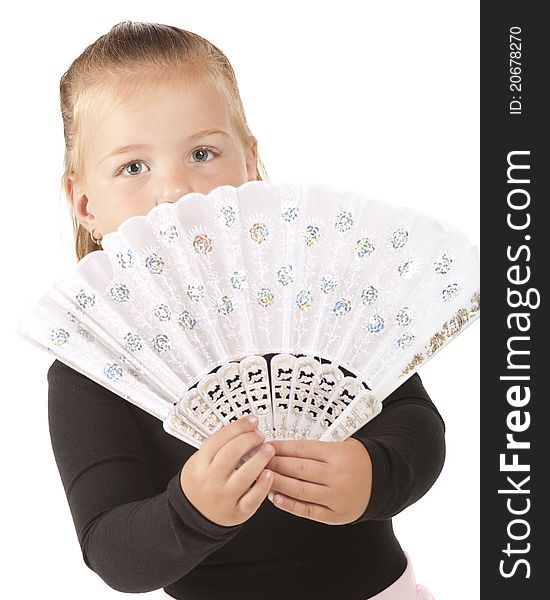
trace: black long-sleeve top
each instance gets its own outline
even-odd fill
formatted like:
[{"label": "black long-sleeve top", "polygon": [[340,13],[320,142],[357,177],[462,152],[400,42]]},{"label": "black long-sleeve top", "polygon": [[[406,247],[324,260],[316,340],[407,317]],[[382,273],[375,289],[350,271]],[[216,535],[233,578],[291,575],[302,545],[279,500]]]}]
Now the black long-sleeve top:
[{"label": "black long-sleeve top", "polygon": [[384,401],[383,411],[352,436],[362,442],[371,456],[373,471],[371,499],[364,514],[352,524],[330,525],[295,516],[277,508],[267,498],[250,520],[235,526],[225,527],[208,520],[187,499],[180,485],[180,470],[196,449],[165,432],[160,421],[56,359],[48,370],[49,422],[52,446],[86,565],[98,574],[110,587],[123,592],[142,593],[162,588],[174,598],[188,600],[363,600],[387,588],[403,573],[407,560],[393,532],[391,517],[422,497],[438,477],[445,458],[444,423],[416,373]]}]

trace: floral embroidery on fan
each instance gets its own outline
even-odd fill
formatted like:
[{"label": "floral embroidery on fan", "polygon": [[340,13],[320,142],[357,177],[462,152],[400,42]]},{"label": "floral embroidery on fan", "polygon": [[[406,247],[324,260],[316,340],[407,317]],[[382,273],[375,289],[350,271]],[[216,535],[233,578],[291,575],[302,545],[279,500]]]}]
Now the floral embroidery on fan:
[{"label": "floral embroidery on fan", "polygon": [[308,290],[301,290],[297,295],[295,301],[296,306],[302,311],[304,311],[310,308],[313,302],[313,297],[312,293]]},{"label": "floral embroidery on fan", "polygon": [[402,227],[398,227],[397,229],[393,230],[390,236],[390,243],[393,248],[397,249],[401,248],[407,243],[409,234],[407,230]]},{"label": "floral embroidery on fan", "polygon": [[170,345],[169,337],[165,334],[159,334],[152,339],[153,348],[159,353],[163,352],[167,352],[171,350]]},{"label": "floral embroidery on fan", "polygon": [[195,302],[199,302],[203,299],[204,295],[204,288],[202,284],[188,284],[187,291],[187,295],[191,301]]},{"label": "floral embroidery on fan", "polygon": [[220,301],[217,305],[217,310],[220,315],[226,316],[230,314],[234,309],[232,300],[228,296],[224,295],[220,300]]},{"label": "floral embroidery on fan", "polygon": [[113,381],[117,381],[122,377],[123,373],[122,368],[118,364],[114,363],[108,363],[104,368],[104,374],[106,378]]},{"label": "floral embroidery on fan", "polygon": [[234,289],[239,290],[244,289],[248,287],[248,283],[247,276],[244,272],[240,271],[235,271],[231,277],[230,276],[230,281],[231,285]]},{"label": "floral embroidery on fan", "polygon": [[158,232],[162,240],[170,244],[176,241],[179,236],[178,230],[175,225],[171,224],[172,225],[167,225],[161,228]]},{"label": "floral embroidery on fan", "polygon": [[434,271],[439,274],[444,274],[448,273],[451,267],[453,261],[451,257],[447,254],[443,252],[436,260],[433,264],[434,266]]},{"label": "floral embroidery on fan", "polygon": [[161,321],[166,321],[170,320],[171,312],[169,308],[166,304],[161,304],[154,308],[154,315]]},{"label": "floral embroidery on fan", "polygon": [[164,269],[164,262],[162,258],[155,253],[153,253],[145,258],[145,265],[148,270],[153,274],[161,274]]},{"label": "floral embroidery on fan", "polygon": [[418,273],[421,267],[420,261],[416,255],[410,254],[400,261],[397,267],[397,274],[404,279],[409,279]]},{"label": "floral embroidery on fan", "polygon": [[124,342],[125,342],[124,346],[128,351],[134,352],[142,349],[143,346],[141,337],[137,334],[131,333],[133,332],[128,332],[124,337]]},{"label": "floral embroidery on fan", "polygon": [[250,238],[258,244],[260,244],[265,241],[266,241],[269,235],[269,230],[265,223],[254,223],[249,230]]},{"label": "floral embroidery on fan", "polygon": [[349,314],[352,308],[352,303],[350,299],[340,298],[334,305],[332,310],[336,315],[340,317]]},{"label": "floral embroidery on fan", "polygon": [[213,250],[213,240],[203,233],[200,234],[196,235],[193,242],[193,246],[196,253],[200,255],[205,255]]},{"label": "floral embroidery on fan", "polygon": [[368,318],[366,322],[366,328],[369,333],[377,334],[382,332],[385,327],[385,321],[382,315],[375,313]]},{"label": "floral embroidery on fan", "polygon": [[50,341],[57,346],[61,346],[69,341],[70,335],[65,329],[61,328],[53,328],[51,331]]},{"label": "floral embroidery on fan", "polygon": [[362,290],[361,297],[363,304],[367,305],[371,305],[377,300],[378,296],[378,290],[374,286],[370,285]]},{"label": "floral embroidery on fan", "polygon": [[178,323],[185,329],[190,330],[194,329],[196,323],[196,319],[192,316],[190,312],[184,309],[180,314],[178,318]]},{"label": "floral embroidery on fan", "polygon": [[110,296],[113,301],[120,303],[124,302],[128,302],[130,298],[130,291],[125,284],[116,284],[110,288]]},{"label": "floral embroidery on fan", "polygon": [[402,307],[398,312],[396,316],[396,321],[399,325],[403,326],[407,326],[411,323],[413,314],[411,309],[407,307]]},{"label": "floral embroidery on fan", "polygon": [[375,249],[374,243],[367,237],[363,237],[356,242],[355,249],[358,257],[361,258],[372,255]]},{"label": "floral embroidery on fan", "polygon": [[411,334],[407,333],[404,333],[398,338],[397,343],[399,350],[403,350],[411,346],[414,340],[415,340],[415,336]]},{"label": "floral embroidery on fan", "polygon": [[236,213],[233,207],[229,205],[223,205],[219,210],[217,214],[218,219],[218,223],[227,228],[231,227],[235,223],[236,217]]},{"label": "floral embroidery on fan", "polygon": [[320,237],[320,230],[318,226],[312,225],[307,225],[304,235],[305,241],[307,246],[310,247],[315,243],[319,241]]},{"label": "floral embroidery on fan", "polygon": [[299,208],[295,205],[283,204],[281,211],[281,217],[284,222],[290,223],[298,217],[299,212]]},{"label": "floral embroidery on fan", "polygon": [[76,294],[76,299],[79,305],[83,308],[89,308],[95,305],[95,296],[93,293],[87,294],[83,288]]},{"label": "floral embroidery on fan", "polygon": [[256,295],[257,302],[260,306],[264,307],[268,307],[273,303],[274,297],[273,293],[267,288],[261,288]]},{"label": "floral embroidery on fan", "polygon": [[330,275],[325,275],[320,277],[320,288],[323,293],[328,294],[334,291],[338,285],[338,280],[334,276]]},{"label": "floral embroidery on fan", "polygon": [[335,229],[340,232],[344,232],[349,230],[353,225],[354,221],[352,215],[349,211],[344,210],[339,213],[336,218],[335,223]]},{"label": "floral embroidery on fan", "polygon": [[442,298],[444,302],[447,302],[458,294],[460,290],[460,286],[456,283],[451,283],[442,290]]},{"label": "floral embroidery on fan", "polygon": [[119,266],[124,269],[129,268],[133,268],[135,264],[135,260],[132,251],[129,249],[119,251],[116,254]]},{"label": "floral embroidery on fan", "polygon": [[277,272],[277,280],[281,285],[285,286],[293,282],[295,278],[292,265],[285,265],[280,268]]}]

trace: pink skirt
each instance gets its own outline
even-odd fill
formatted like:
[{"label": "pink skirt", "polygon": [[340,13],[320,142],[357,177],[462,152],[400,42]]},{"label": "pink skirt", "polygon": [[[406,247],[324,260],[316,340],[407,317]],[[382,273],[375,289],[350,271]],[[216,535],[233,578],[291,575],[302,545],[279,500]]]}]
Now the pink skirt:
[{"label": "pink skirt", "polygon": [[[396,581],[383,591],[365,600],[434,600],[434,598],[429,590],[425,586],[416,583],[416,581],[409,553],[405,552],[407,559],[407,565],[405,571]],[[160,598],[169,599],[173,599],[173,597],[167,594],[164,590],[160,590]]]},{"label": "pink skirt", "polygon": [[396,581],[383,591],[368,599],[369,600],[434,600],[433,596],[427,588],[421,584],[417,584],[416,581],[411,560],[409,555],[405,550],[405,555],[407,559],[407,565],[405,571]]}]

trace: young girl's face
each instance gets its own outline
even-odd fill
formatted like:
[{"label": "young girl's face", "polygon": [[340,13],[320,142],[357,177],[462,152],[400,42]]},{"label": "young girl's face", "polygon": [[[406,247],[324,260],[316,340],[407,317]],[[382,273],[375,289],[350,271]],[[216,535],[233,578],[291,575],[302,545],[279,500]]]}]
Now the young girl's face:
[{"label": "young girl's face", "polygon": [[227,184],[238,186],[247,181],[256,179],[256,153],[255,138],[245,149],[232,124],[228,112],[220,95],[211,91],[206,85],[190,86],[174,83],[164,83],[148,90],[146,94],[131,98],[130,102],[118,103],[86,134],[87,144],[84,150],[84,181],[79,184],[69,177],[66,190],[79,222],[99,238],[115,230],[126,219],[135,215],[143,215],[160,202],[172,202],[189,192],[207,193],[217,186]]}]

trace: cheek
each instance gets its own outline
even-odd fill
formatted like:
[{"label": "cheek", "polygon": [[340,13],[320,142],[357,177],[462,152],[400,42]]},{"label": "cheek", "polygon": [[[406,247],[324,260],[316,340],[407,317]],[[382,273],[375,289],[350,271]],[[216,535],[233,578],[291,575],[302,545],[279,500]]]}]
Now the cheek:
[{"label": "cheek", "polygon": [[223,169],[217,172],[215,177],[216,185],[214,187],[221,185],[232,185],[237,187],[248,180],[246,164],[243,160],[234,160],[226,164]]},{"label": "cheek", "polygon": [[147,198],[145,194],[136,193],[129,196],[127,195],[122,196],[111,195],[103,213],[103,219],[106,227],[111,231],[116,231],[121,224],[130,217],[137,216],[141,216],[147,214],[151,208],[155,207],[155,203],[151,198]]}]

